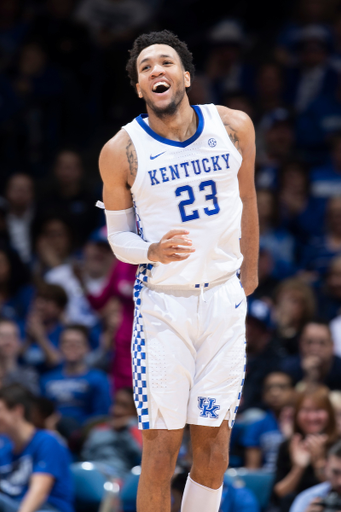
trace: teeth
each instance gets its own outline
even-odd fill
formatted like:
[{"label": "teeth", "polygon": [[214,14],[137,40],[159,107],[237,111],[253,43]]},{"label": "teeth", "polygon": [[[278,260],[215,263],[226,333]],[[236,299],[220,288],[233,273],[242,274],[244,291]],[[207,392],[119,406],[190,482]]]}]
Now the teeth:
[{"label": "teeth", "polygon": [[169,88],[169,84],[163,81],[162,81],[155,83],[153,87],[153,91],[157,91],[155,90],[160,86],[162,86],[168,89]]}]

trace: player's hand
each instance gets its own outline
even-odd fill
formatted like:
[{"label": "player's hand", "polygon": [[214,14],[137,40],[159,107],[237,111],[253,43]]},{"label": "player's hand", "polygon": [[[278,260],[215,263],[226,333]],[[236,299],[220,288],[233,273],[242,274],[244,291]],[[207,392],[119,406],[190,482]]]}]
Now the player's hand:
[{"label": "player's hand", "polygon": [[151,261],[166,264],[176,261],[181,261],[187,259],[195,250],[192,246],[192,241],[188,238],[189,232],[183,229],[175,229],[170,231],[161,238],[160,242],[151,244],[148,251],[148,259]]}]

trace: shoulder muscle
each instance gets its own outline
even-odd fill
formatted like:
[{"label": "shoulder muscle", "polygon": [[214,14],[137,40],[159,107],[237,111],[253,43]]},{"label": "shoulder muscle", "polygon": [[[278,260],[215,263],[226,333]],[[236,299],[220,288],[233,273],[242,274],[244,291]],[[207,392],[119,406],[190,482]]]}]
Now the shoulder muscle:
[{"label": "shoulder muscle", "polygon": [[131,139],[127,132],[122,129],[111,139],[102,148],[99,158],[99,169],[104,186],[103,191],[103,197],[104,203],[107,209],[117,210],[131,207],[131,199],[130,188],[133,184],[137,173],[137,156],[135,148]]},{"label": "shoulder muscle", "polygon": [[254,147],[255,143],[255,132],[253,124],[249,116],[244,112],[232,109],[222,106],[217,106],[218,112],[226,128],[226,130],[231,140],[243,157],[249,151],[250,147]]},{"label": "shoulder muscle", "polygon": [[118,133],[103,146],[99,158],[99,165],[100,173],[104,183],[109,183],[113,181],[125,182],[131,186],[137,174],[137,156],[135,148],[131,139],[127,132],[122,128]]}]

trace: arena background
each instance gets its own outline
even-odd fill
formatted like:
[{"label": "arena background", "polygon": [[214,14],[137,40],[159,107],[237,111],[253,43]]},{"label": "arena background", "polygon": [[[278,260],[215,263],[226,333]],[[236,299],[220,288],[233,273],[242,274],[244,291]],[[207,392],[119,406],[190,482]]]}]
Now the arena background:
[{"label": "arena background", "polygon": [[[257,142],[256,181],[260,222],[260,285],[248,301],[248,358],[246,382],[231,446],[229,478],[243,478],[261,502],[262,511],[289,511],[290,503],[280,503],[271,488],[284,472],[276,457],[281,442],[291,438],[298,409],[297,393],[311,391],[319,384],[333,402],[335,417],[328,419],[338,425],[336,437],[341,436],[341,24],[341,3],[337,0],[325,0],[210,2],[203,0],[1,0],[0,11],[0,389],[18,382],[30,391],[35,413],[30,422],[53,431],[69,446],[77,489],[78,510],[97,510],[103,491],[103,481],[90,462],[106,464],[105,474],[115,475],[120,485],[137,475],[142,443],[136,428],[130,391],[131,379],[129,347],[133,315],[132,289],[135,268],[115,261],[106,241],[104,214],[94,205],[102,194],[97,162],[101,146],[125,124],[145,110],[129,82],[125,68],[133,40],[142,33],[167,28],[186,41],[195,58],[196,74],[190,93],[191,104],[214,103],[245,111],[254,122]],[[191,463],[187,431],[178,462],[179,476]],[[6,435],[2,435],[0,418],[0,470],[5,461]],[[262,483],[249,482],[237,468],[246,466]],[[176,493],[182,490],[181,475],[174,484],[172,512],[177,512]],[[134,510],[134,481],[123,510]],[[98,478],[99,487],[87,496],[83,490]],[[235,510],[226,498],[222,511]],[[84,471],[93,476],[83,486]],[[247,428],[263,419],[257,431]],[[257,510],[254,503],[246,511]]]}]

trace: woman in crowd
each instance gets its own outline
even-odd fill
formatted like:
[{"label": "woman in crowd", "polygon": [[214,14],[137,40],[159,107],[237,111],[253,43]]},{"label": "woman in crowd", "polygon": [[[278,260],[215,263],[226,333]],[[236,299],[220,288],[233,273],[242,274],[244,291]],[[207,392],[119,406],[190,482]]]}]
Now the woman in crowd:
[{"label": "woman in crowd", "polygon": [[299,394],[295,405],[294,416],[294,431],[292,436],[281,444],[278,454],[273,492],[273,500],[274,510],[281,512],[288,512],[293,499],[302,491],[325,480],[324,471],[326,460],[326,454],[329,447],[337,440],[338,436],[334,410],[328,396],[328,388],[322,386],[308,390]]}]

